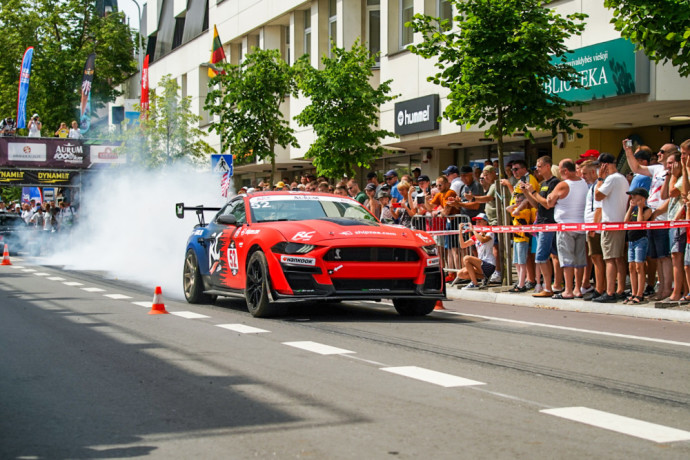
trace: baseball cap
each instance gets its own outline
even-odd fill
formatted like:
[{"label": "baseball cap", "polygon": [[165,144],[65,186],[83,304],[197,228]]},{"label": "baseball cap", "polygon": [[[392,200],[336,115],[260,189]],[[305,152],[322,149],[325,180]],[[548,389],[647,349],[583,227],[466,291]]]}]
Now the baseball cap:
[{"label": "baseball cap", "polygon": [[479,213],[478,215],[472,218],[473,221],[482,220],[484,220],[488,222],[488,218],[486,214],[484,213]]},{"label": "baseball cap", "polygon": [[417,180],[419,181],[417,182],[424,181],[430,182],[430,180],[428,176],[426,175],[420,175]]},{"label": "baseball cap", "polygon": [[385,175],[385,177],[394,177],[392,176],[398,177],[398,175],[396,171],[394,170],[389,170]]},{"label": "baseball cap", "polygon": [[615,164],[616,162],[614,156],[608,153],[601,153],[598,157],[598,161],[601,165],[601,163]]},{"label": "baseball cap", "polygon": [[381,190],[378,194],[377,197],[377,199],[386,198],[391,198],[391,194],[386,191]]},{"label": "baseball cap", "polygon": [[580,155],[581,160],[582,159],[591,159],[593,160],[598,158],[600,154],[601,153],[597,150],[593,149],[589,149],[584,153]]},{"label": "baseball cap", "polygon": [[482,171],[485,172],[494,172],[495,170],[494,166],[488,165],[484,167]]},{"label": "baseball cap", "polygon": [[645,199],[649,197],[649,191],[642,187],[638,187],[630,191],[626,192],[629,195],[636,195],[643,196]]},{"label": "baseball cap", "polygon": [[285,187],[285,186],[284,182],[280,181],[274,186],[281,188]]},{"label": "baseball cap", "polygon": [[473,173],[473,169],[472,167],[468,165],[465,165],[460,168],[460,174],[469,174]]},{"label": "baseball cap", "polygon": [[372,183],[370,183],[366,185],[365,190],[376,190],[376,185]]},{"label": "baseball cap", "polygon": [[452,174],[459,174],[459,170],[458,170],[457,166],[453,165],[449,165],[443,172],[443,174],[447,175]]},{"label": "baseball cap", "polygon": [[417,171],[421,173],[421,168],[417,167],[413,169],[412,168],[412,173],[415,173],[413,172]]},{"label": "baseball cap", "polygon": [[38,113],[34,113],[32,117],[33,118],[38,118],[39,116],[39,114]]}]

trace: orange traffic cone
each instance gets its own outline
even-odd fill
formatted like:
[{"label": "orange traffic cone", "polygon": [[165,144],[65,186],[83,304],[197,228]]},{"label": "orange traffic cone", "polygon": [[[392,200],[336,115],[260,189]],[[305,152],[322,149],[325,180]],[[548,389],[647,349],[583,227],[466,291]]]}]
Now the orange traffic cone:
[{"label": "orange traffic cone", "polygon": [[154,295],[152,304],[152,308],[149,312],[150,315],[155,314],[168,314],[165,308],[162,298],[162,290],[160,286],[155,287]]},{"label": "orange traffic cone", "polygon": [[446,310],[443,305],[442,301],[441,300],[437,300],[435,305],[434,310]]},{"label": "orange traffic cone", "polygon": [[5,244],[4,246],[4,250],[2,263],[0,263],[0,265],[12,265],[10,259],[9,253],[8,244]]}]

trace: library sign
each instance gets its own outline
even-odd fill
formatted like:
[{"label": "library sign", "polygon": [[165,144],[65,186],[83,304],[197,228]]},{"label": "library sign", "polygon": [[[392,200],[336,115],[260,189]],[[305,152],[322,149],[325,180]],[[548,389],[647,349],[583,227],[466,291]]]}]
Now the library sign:
[{"label": "library sign", "polygon": [[[574,88],[568,83],[554,77],[545,84],[548,93],[553,94],[570,101],[586,101],[625,95],[649,93],[649,86],[650,70],[648,58],[640,51],[636,52],[632,43],[621,38],[577,49],[566,55],[567,61],[580,75],[580,82],[585,88]],[[552,64],[560,63],[559,59],[552,57]]]}]

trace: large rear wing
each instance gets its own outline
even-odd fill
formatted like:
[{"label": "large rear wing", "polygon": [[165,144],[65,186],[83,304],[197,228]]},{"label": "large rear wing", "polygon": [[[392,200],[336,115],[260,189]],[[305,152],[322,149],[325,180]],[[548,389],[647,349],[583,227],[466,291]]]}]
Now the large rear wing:
[{"label": "large rear wing", "polygon": [[175,212],[177,217],[183,220],[185,211],[195,211],[201,227],[206,225],[203,212],[207,211],[218,211],[222,208],[218,207],[205,207],[202,205],[197,206],[189,207],[184,206],[184,203],[176,203],[175,208]]}]

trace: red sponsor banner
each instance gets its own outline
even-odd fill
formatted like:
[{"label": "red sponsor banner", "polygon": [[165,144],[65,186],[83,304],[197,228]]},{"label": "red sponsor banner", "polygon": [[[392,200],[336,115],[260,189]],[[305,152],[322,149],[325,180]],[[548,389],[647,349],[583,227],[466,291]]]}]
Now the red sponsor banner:
[{"label": "red sponsor banner", "polygon": [[149,55],[147,54],[144,59],[143,64],[141,71],[141,87],[140,110],[140,118],[144,119],[148,119],[149,101],[149,80],[148,76],[149,66]]},{"label": "red sponsor banner", "polygon": [[[591,223],[570,223],[548,224],[542,224],[515,226],[473,226],[476,230],[485,232],[504,233],[521,233],[528,232],[532,233],[545,232],[562,232],[605,231],[639,230],[656,229],[685,228],[690,227],[690,220],[679,220],[677,221],[656,221],[634,222]],[[451,234],[456,232],[428,232],[435,234]]]}]

